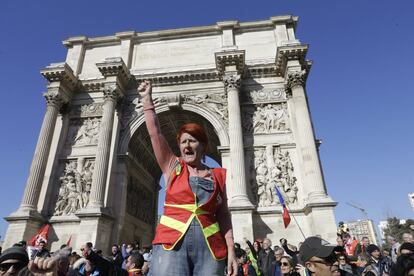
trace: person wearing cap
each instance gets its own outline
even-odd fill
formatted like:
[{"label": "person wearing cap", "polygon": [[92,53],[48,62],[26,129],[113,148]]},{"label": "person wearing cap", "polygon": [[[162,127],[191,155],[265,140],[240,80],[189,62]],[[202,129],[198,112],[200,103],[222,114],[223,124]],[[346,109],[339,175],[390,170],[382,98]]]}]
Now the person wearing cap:
[{"label": "person wearing cap", "polygon": [[335,256],[333,252],[335,247],[319,237],[313,236],[314,237],[309,237],[304,241],[300,247],[299,251],[300,259],[302,263],[306,268],[311,275],[318,276],[331,276],[332,274],[331,268],[335,261]]},{"label": "person wearing cap", "polygon": [[16,275],[25,268],[27,271],[27,267],[29,260],[28,256],[25,250],[20,246],[14,246],[5,250],[4,250],[0,257],[0,275]]},{"label": "person wearing cap", "polygon": [[402,243],[399,249],[399,255],[407,255],[414,254],[414,245],[413,243],[405,242],[403,243]]},{"label": "person wearing cap", "polygon": [[379,276],[388,275],[391,269],[391,267],[392,263],[387,258],[383,258],[381,254],[380,248],[376,245],[375,244],[371,244],[367,247],[367,251],[370,255],[370,259],[369,259],[367,264],[362,273],[362,275],[368,274],[368,272],[371,272]]}]

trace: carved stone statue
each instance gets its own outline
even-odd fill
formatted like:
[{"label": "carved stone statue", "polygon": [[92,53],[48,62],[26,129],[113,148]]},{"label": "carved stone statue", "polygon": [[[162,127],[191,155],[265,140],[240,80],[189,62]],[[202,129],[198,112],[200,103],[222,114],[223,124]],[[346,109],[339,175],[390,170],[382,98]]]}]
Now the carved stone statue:
[{"label": "carved stone statue", "polygon": [[59,178],[61,185],[59,189],[58,199],[57,199],[54,212],[54,215],[59,216],[72,214],[81,209],[86,207],[89,201],[89,196],[92,182],[92,178],[94,167],[94,161],[90,160],[86,160],[80,173],[77,169],[77,161],[73,160],[67,163],[62,177]]},{"label": "carved stone statue", "polygon": [[274,133],[279,131],[283,131],[290,130],[289,120],[289,116],[287,111],[287,107],[285,103],[281,104],[272,104],[262,105],[258,106],[253,118],[253,128],[255,133]]},{"label": "carved stone statue", "polygon": [[256,176],[255,180],[257,187],[256,192],[257,190],[257,205],[260,207],[270,206],[279,204],[279,202],[276,191],[276,186],[277,186],[288,204],[293,204],[297,202],[297,194],[298,190],[297,185],[297,180],[294,174],[293,164],[291,160],[289,152],[281,152],[280,148],[274,148],[271,145],[266,147],[266,152],[262,149],[255,151],[255,158],[254,165],[255,163]]},{"label": "carved stone statue", "polygon": [[97,144],[98,142],[98,138],[101,120],[100,118],[87,118],[87,119],[83,121],[83,123],[77,133],[74,140],[74,145],[84,145]]}]

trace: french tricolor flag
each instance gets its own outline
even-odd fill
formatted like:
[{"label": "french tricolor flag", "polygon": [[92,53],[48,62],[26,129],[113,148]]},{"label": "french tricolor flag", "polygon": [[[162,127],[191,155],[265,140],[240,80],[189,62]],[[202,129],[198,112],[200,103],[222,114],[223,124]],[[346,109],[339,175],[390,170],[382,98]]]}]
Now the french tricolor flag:
[{"label": "french tricolor flag", "polygon": [[283,215],[282,215],[285,228],[287,228],[291,220],[290,215],[285,203],[282,194],[276,184],[275,186],[276,190],[279,200],[280,203],[283,209]]}]

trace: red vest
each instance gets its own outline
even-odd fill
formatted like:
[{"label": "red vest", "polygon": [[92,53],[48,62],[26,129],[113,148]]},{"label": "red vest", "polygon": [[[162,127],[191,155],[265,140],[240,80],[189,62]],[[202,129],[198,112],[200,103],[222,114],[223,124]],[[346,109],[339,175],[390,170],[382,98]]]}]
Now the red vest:
[{"label": "red vest", "polygon": [[192,220],[196,218],[199,222],[203,231],[204,237],[213,256],[217,260],[221,260],[227,258],[227,247],[223,235],[220,230],[216,217],[216,214],[223,201],[223,193],[225,186],[226,170],[222,168],[216,168],[212,169],[214,181],[214,189],[213,193],[206,203],[197,207],[196,196],[192,191],[189,182],[189,174],[187,164],[183,161],[179,159],[179,163],[171,174],[169,180],[166,191],[164,208],[164,212],[157,227],[153,244],[163,244],[164,250],[172,250],[175,246],[184,236]]}]

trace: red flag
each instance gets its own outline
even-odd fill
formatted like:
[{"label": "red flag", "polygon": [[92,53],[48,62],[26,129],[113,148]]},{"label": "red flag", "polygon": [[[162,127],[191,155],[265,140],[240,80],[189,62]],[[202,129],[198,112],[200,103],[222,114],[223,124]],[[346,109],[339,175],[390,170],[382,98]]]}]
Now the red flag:
[{"label": "red flag", "polygon": [[66,244],[68,246],[70,246],[72,235],[71,235]]},{"label": "red flag", "polygon": [[283,215],[282,215],[285,228],[287,228],[291,220],[290,215],[285,203],[282,195],[280,191],[276,185],[275,186],[276,190],[279,201],[283,208]]},{"label": "red flag", "polygon": [[34,237],[30,240],[30,244],[33,246],[38,246],[40,242],[40,241],[44,240],[47,245],[48,239],[48,234],[50,226],[50,224],[45,224]]},{"label": "red flag", "polygon": [[287,227],[289,224],[291,220],[289,212],[286,206],[284,204],[283,209],[283,220],[285,228],[287,228]]}]

